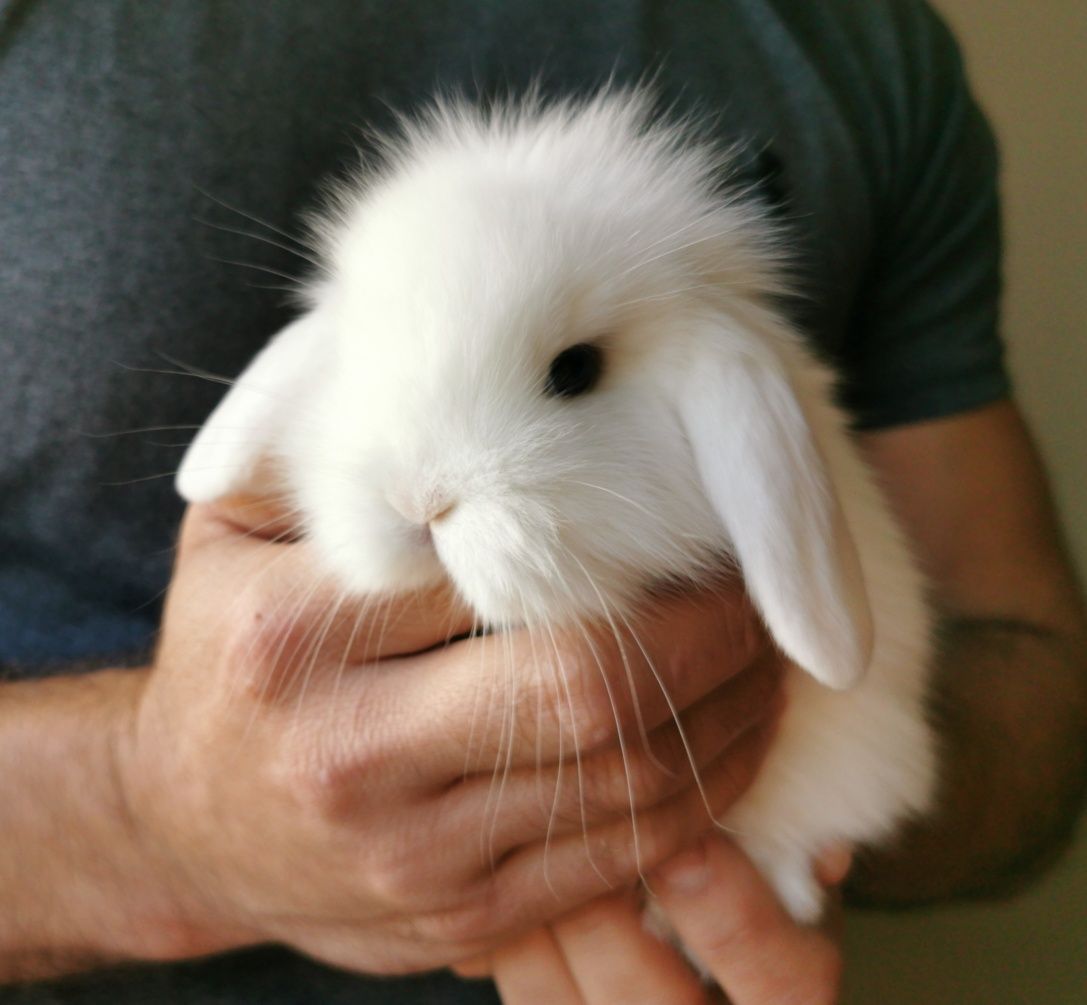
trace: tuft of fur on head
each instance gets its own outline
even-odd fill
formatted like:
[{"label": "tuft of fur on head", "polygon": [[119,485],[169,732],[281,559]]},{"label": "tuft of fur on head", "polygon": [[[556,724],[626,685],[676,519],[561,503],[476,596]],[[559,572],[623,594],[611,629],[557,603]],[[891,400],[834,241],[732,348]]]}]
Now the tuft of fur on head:
[{"label": "tuft of fur on head", "polygon": [[[407,588],[446,574],[487,621],[552,621],[623,606],[648,579],[697,576],[728,552],[728,541],[703,492],[670,398],[709,319],[731,318],[737,352],[763,352],[748,335],[752,316],[770,317],[769,300],[782,292],[779,243],[760,206],[741,195],[721,194],[730,158],[701,138],[692,124],[661,124],[645,91],[612,91],[581,102],[510,101],[484,110],[462,101],[439,102],[384,141],[381,165],[339,187],[314,229],[326,270],[311,284],[310,303],[332,337],[327,383],[286,451],[310,534],[347,585],[360,591]],[[600,386],[582,398],[550,399],[543,393],[549,362],[561,351],[580,342],[599,345],[606,360]],[[418,518],[442,500],[456,505],[427,531]]]}]

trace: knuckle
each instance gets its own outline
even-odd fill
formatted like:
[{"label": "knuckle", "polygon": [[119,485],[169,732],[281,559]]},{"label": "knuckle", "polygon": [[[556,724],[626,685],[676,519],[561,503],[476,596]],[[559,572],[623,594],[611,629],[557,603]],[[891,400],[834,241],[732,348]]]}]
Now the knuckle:
[{"label": "knuckle", "polygon": [[402,849],[386,848],[373,858],[369,865],[369,886],[378,899],[388,907],[403,912],[412,912],[424,909],[430,906],[428,890],[432,885],[420,863],[421,859],[419,855],[407,853]]},{"label": "knuckle", "polygon": [[[361,880],[372,898],[385,907],[386,912],[414,927],[430,914],[461,902],[463,882],[436,853],[433,829],[410,825],[390,827],[363,846],[351,841],[351,851],[359,866]],[[420,938],[427,934],[420,929]]]},{"label": "knuckle", "polygon": [[377,738],[368,738],[366,743],[349,751],[330,751],[326,734],[311,730],[298,730],[290,741],[283,744],[276,772],[279,788],[287,794],[292,804],[309,818],[333,825],[344,825],[355,819],[364,805],[373,803],[375,794],[382,790],[382,780],[388,777],[387,759]]},{"label": "knuckle", "polygon": [[650,808],[672,793],[678,781],[677,777],[662,769],[646,750],[640,748],[625,754],[613,750],[588,763],[582,773],[580,788],[587,811],[592,816],[609,815]]},{"label": "knuckle", "polygon": [[327,822],[341,820],[346,814],[348,807],[346,794],[351,787],[344,767],[329,761],[318,752],[299,749],[296,743],[277,761],[276,780],[280,789],[287,795],[293,805],[308,817]]},{"label": "knuckle", "polygon": [[582,687],[579,693],[573,696],[569,713],[569,724],[577,739],[578,745],[584,750],[591,750],[611,741],[623,732],[623,723],[618,707],[613,705],[609,695],[603,687]]},{"label": "knuckle", "polygon": [[672,826],[661,813],[635,813],[623,826],[615,827],[597,835],[587,843],[584,864],[586,878],[604,882],[612,889],[637,880],[680,850],[681,845]]},{"label": "knuckle", "polygon": [[[537,666],[530,672],[516,673],[523,668],[515,668],[515,674],[508,679],[508,692],[504,695],[506,707],[512,712],[512,727],[518,735],[534,740],[541,736],[553,735],[567,728],[564,719],[565,700],[558,682],[551,680],[546,666]],[[504,729],[504,723],[497,723],[497,728]]]},{"label": "knuckle", "polygon": [[608,687],[602,678],[602,668],[590,657],[587,661],[583,654],[569,647],[562,651],[557,650],[549,659],[541,659],[531,668],[515,676],[516,687],[515,700],[511,703],[515,712],[515,725],[529,736],[544,734],[569,736],[577,749],[584,750],[599,746],[614,738],[617,732],[617,718]]},{"label": "knuckle", "polygon": [[575,731],[580,749],[593,749],[604,745],[629,732],[631,715],[629,699],[625,688],[617,688],[609,678],[607,666],[593,654],[581,660],[570,677],[567,709],[570,726]]}]

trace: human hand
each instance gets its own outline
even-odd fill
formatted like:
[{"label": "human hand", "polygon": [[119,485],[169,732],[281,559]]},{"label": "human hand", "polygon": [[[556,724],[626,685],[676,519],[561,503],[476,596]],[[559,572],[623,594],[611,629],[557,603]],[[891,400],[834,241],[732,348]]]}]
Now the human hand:
[{"label": "human hand", "polygon": [[[738,847],[721,836],[710,836],[660,869],[648,881],[659,905],[666,913],[683,945],[699,960],[718,987],[707,987],[676,949],[657,938],[644,925],[642,899],[630,891],[603,897],[485,957],[454,968],[465,977],[493,975],[505,1005],[641,1005],[706,1005],[724,1000],[735,1005],[831,1005],[838,1000],[842,961],[838,946],[840,909],[835,897],[820,929],[797,925],[781,908],[769,886]],[[823,885],[834,888],[845,878],[851,860],[847,849],[828,849],[816,867]]]},{"label": "human hand", "polygon": [[[445,593],[349,601],[315,570],[306,544],[261,538],[258,517],[242,506],[194,507],[185,520],[156,663],[120,750],[121,773],[134,827],[172,892],[184,955],[265,941],[285,942],[334,965],[385,973],[431,968],[484,951],[591,898],[627,885],[692,842],[751,782],[772,730],[781,675],[776,660],[737,586],[725,586],[689,597],[657,600],[638,624],[638,638],[598,631],[557,633],[545,641],[524,631],[431,647],[468,629],[472,619]],[[682,738],[662,690],[681,713]],[[688,755],[699,768],[702,790],[693,784]],[[274,513],[266,535],[283,528]]]}]

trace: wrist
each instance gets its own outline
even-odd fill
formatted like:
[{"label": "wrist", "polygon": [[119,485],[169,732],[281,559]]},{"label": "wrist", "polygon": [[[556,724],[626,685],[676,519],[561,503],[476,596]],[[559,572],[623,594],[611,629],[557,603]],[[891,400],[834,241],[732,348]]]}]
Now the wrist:
[{"label": "wrist", "polygon": [[197,870],[179,860],[172,844],[163,839],[163,829],[153,822],[170,815],[157,813],[155,808],[176,798],[176,792],[155,777],[155,742],[140,744],[141,701],[151,670],[143,670],[120,686],[111,709],[103,746],[107,776],[110,780],[110,813],[117,826],[125,872],[117,881],[134,893],[123,929],[117,933],[126,946],[128,958],[152,961],[180,960],[230,950],[254,943],[259,940],[224,921],[196,880]]},{"label": "wrist", "polygon": [[0,847],[0,890],[4,890],[0,922],[0,981],[67,972],[100,963],[125,960],[178,958],[217,949],[199,925],[194,925],[153,847],[144,839],[129,812],[123,778],[128,739],[147,671],[100,672],[4,685],[0,702],[0,762],[6,766],[0,785],[0,803],[4,808],[4,827]]}]

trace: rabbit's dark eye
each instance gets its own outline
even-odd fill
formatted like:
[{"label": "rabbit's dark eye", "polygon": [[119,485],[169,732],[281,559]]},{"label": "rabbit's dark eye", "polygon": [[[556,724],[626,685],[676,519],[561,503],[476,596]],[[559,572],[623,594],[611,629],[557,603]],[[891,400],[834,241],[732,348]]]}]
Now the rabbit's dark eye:
[{"label": "rabbit's dark eye", "polygon": [[565,350],[556,356],[550,364],[546,385],[546,394],[557,397],[575,397],[586,393],[596,386],[603,372],[604,359],[603,352],[598,346],[588,343],[579,343]]}]

